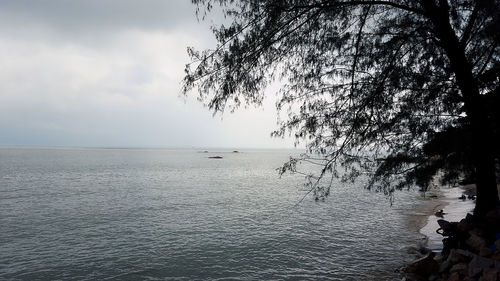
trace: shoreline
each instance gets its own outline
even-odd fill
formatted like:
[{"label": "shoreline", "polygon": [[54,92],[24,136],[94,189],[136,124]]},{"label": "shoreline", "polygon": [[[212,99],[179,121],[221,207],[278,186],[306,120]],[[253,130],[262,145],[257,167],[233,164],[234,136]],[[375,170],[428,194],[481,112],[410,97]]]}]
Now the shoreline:
[{"label": "shoreline", "polygon": [[[409,230],[421,236],[420,241],[417,241],[417,246],[421,249],[427,249],[436,252],[440,252],[443,247],[442,239],[445,238],[435,232],[439,227],[438,220],[443,219],[447,221],[459,221],[474,209],[475,201],[469,199],[460,201],[459,197],[463,194],[467,195],[471,194],[475,194],[475,185],[467,185],[447,188],[443,187],[426,192],[426,197],[419,196],[415,198],[420,201],[411,213],[407,214],[407,226]],[[444,217],[435,217],[435,213],[441,209],[445,212]]]},{"label": "shoreline", "polygon": [[[500,241],[500,206],[487,213],[485,217],[477,219],[472,216],[475,206],[476,185],[472,184],[451,188],[443,189],[443,196],[438,199],[445,204],[443,212],[429,216],[426,225],[418,232],[426,237],[426,248],[421,248],[422,257],[407,265],[402,271],[404,276],[402,280],[497,280],[500,275],[499,267],[500,255],[499,245]],[[442,232],[447,233],[445,237],[435,231],[440,228],[437,220],[444,220]]]},{"label": "shoreline", "polygon": [[[449,221],[459,221],[465,217],[468,213],[473,211],[474,205],[474,201],[468,199],[464,201],[458,198],[463,194],[475,194],[475,185],[465,185],[463,186],[453,187],[449,188],[443,187],[426,192],[426,197],[416,196],[416,198],[419,202],[416,207],[411,213],[407,214],[407,226],[409,230],[421,236],[421,240],[417,242],[418,248],[430,250],[434,252],[440,252],[442,249],[442,240],[444,237],[435,232],[439,227],[437,220],[442,219]],[[438,217],[434,214],[443,208],[445,215],[442,217]]]},{"label": "shoreline", "polygon": [[[440,227],[437,221],[441,219],[451,222],[458,222],[465,218],[468,213],[472,213],[475,205],[475,200],[467,199],[463,200],[458,198],[463,194],[467,194],[467,190],[475,193],[474,186],[471,187],[467,186],[458,186],[460,187],[445,188],[442,193],[442,197],[438,200],[442,203],[433,209],[433,211],[428,217],[424,226],[420,228],[419,232],[427,237],[426,248],[434,252],[441,252],[443,245],[442,241],[444,237],[436,232]],[[442,217],[435,216],[435,212],[443,208],[444,214]]]},{"label": "shoreline", "polygon": [[428,191],[426,196],[424,197],[418,194],[415,194],[415,200],[418,200],[418,204],[412,212],[407,214],[407,227],[413,232],[423,236],[422,239],[427,237],[419,231],[428,223],[429,217],[433,216],[436,211],[444,208],[448,203],[442,200],[443,194],[442,190],[438,189],[434,189],[436,190]]}]

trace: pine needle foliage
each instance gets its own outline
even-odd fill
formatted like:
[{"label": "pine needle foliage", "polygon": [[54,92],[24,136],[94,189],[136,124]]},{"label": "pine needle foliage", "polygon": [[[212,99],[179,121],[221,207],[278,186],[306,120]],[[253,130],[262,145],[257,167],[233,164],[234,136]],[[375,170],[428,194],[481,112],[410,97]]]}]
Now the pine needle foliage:
[{"label": "pine needle foliage", "polygon": [[[370,176],[366,187],[391,194],[395,190],[417,185],[427,190],[437,174],[444,184],[466,179],[474,181],[480,176],[476,154],[485,154],[487,149],[492,156],[485,161],[498,168],[499,72],[500,2],[495,0],[474,1],[460,0],[384,0],[380,1],[334,0],[192,0],[198,7],[198,16],[203,17],[215,7],[222,10],[231,24],[212,27],[218,44],[214,49],[201,51],[187,49],[193,61],[187,65],[183,86],[184,93],[196,91],[200,99],[215,113],[235,110],[241,106],[262,104],[266,86],[276,82],[280,85],[277,108],[287,115],[272,134],[275,138],[293,135],[298,143],[306,144],[308,152],[284,164],[279,173],[300,172],[299,163],[308,163],[319,168],[305,174],[315,198],[329,196],[331,177],[341,177],[345,180],[352,180],[362,174]],[[485,148],[476,150],[478,143]]]}]

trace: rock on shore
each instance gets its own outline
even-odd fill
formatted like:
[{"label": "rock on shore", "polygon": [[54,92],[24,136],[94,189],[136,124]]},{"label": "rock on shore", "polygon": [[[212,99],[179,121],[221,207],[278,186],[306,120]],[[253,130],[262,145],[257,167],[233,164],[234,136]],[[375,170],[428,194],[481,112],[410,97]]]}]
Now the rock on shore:
[{"label": "rock on shore", "polygon": [[471,214],[459,222],[449,222],[442,220],[439,221],[441,227],[440,232],[444,235],[443,244],[444,246],[441,254],[430,253],[425,257],[411,263],[403,271],[407,274],[402,280],[415,281],[426,280],[439,281],[477,280],[486,281],[500,281],[500,207],[496,210],[489,212],[485,218],[481,221],[475,220]]}]

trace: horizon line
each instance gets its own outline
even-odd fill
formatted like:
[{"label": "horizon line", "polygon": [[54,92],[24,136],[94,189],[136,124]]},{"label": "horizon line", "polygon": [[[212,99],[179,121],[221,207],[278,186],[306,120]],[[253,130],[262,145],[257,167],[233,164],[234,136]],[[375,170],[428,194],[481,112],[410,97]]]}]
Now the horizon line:
[{"label": "horizon line", "polygon": [[157,149],[181,149],[204,150],[214,149],[235,150],[251,149],[254,150],[260,149],[271,150],[305,150],[305,147],[259,147],[237,146],[226,146],[228,147],[220,146],[151,146],[145,145],[141,146],[129,145],[130,146],[122,145],[57,145],[53,145],[31,144],[0,144],[0,148],[8,148],[12,147],[21,148],[68,148],[91,149],[139,149],[148,149],[152,150]]}]

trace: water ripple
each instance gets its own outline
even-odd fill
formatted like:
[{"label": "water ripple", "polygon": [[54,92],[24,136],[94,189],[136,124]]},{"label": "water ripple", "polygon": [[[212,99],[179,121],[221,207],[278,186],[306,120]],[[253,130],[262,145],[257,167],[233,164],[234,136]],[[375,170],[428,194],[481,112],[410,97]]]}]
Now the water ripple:
[{"label": "water ripple", "polygon": [[293,207],[303,194],[299,189],[302,178],[297,176],[278,178],[274,169],[288,158],[289,152],[252,152],[228,154],[220,161],[207,160],[205,154],[182,151],[156,150],[0,149],[0,214],[0,279],[19,280],[249,280],[390,280],[398,277],[392,271],[411,258],[401,248],[415,243],[417,236],[401,235],[405,228],[403,212],[411,210],[414,203],[409,196],[401,196],[392,209],[383,195],[370,193],[358,187],[342,184],[335,187],[331,198],[324,202],[305,201],[298,206]]}]

